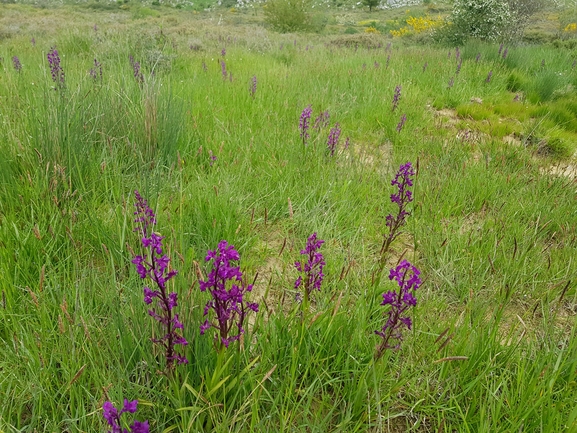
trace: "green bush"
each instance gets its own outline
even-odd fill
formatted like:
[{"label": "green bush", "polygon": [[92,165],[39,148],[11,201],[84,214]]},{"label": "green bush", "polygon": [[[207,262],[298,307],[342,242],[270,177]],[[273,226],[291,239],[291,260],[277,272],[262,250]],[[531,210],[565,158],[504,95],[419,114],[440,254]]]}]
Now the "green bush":
[{"label": "green bush", "polygon": [[503,39],[507,28],[510,24],[511,20],[511,15],[508,3],[501,0],[455,0],[454,6],[450,19],[452,25],[449,27],[447,36],[456,44],[462,44],[470,37],[481,40],[494,41]]},{"label": "green bush", "polygon": [[307,31],[313,29],[313,22],[311,14],[311,0],[269,0],[264,7],[265,21],[276,30],[282,32]]},{"label": "green bush", "polygon": [[544,7],[547,0],[455,0],[448,24],[438,33],[448,42],[459,45],[463,43],[469,38],[473,38],[488,41],[518,41],[522,36],[531,16]]}]

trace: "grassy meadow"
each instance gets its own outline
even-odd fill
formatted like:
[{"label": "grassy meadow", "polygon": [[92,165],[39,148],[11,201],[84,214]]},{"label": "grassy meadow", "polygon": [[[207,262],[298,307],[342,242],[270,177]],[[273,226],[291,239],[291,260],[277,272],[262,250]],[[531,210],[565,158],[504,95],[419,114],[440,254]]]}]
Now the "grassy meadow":
[{"label": "grassy meadow", "polygon": [[[432,6],[389,11],[326,10],[327,25],[321,33],[278,34],[264,26],[262,8],[197,10],[96,2],[79,5],[2,4],[0,13],[0,432],[108,432],[102,409],[106,400],[121,408],[124,399],[138,400],[138,411],[125,419],[149,420],[150,432],[548,432],[577,431],[577,229],[577,67],[577,47],[564,21],[572,10],[547,10],[527,33],[534,39],[506,47],[472,41],[458,48],[424,43],[419,36],[391,37],[389,30],[399,29],[410,14],[434,14]],[[189,362],[168,373],[163,351],[150,340],[162,333],[143,300],[143,282],[130,261],[143,250],[134,223],[134,190],[138,190],[153,208],[175,276],[167,285],[178,294],[178,312],[188,344],[182,349]],[[238,249],[243,275],[255,285],[249,299],[259,303],[259,312],[248,316],[244,337],[225,350],[215,350],[214,329],[200,335],[204,306],[211,296],[198,287],[210,270],[204,256],[223,239]],[[382,295],[397,286],[386,277],[403,258],[420,269],[422,282],[401,347],[374,359],[387,311]],[[324,241],[325,278],[319,291],[314,291],[307,310],[299,300],[294,265],[312,232]],[[406,224],[384,258],[380,254],[388,214],[395,212],[391,180],[406,161],[417,170]],[[298,119],[309,104],[312,109],[310,136],[304,145]],[[337,122],[342,132],[333,156],[327,148],[328,135]],[[47,56],[55,46],[61,62],[54,82]],[[325,110],[331,115],[328,124],[314,128],[314,120]]]}]

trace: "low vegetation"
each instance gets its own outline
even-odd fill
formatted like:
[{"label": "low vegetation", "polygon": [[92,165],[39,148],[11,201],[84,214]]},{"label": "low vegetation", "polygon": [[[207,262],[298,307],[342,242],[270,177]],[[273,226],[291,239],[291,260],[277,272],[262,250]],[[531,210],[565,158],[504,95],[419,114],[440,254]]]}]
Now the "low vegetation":
[{"label": "low vegetation", "polygon": [[151,432],[242,431],[394,431],[552,432],[576,430],[577,345],[574,333],[577,302],[576,220],[577,58],[571,24],[571,9],[545,9],[543,21],[531,18],[523,39],[488,42],[469,37],[457,45],[435,43],[451,7],[433,4],[361,11],[347,4],[303,5],[306,34],[270,21],[276,0],[265,5],[138,4],[133,2],[52,5],[6,4],[0,11],[0,152],[0,432],[109,431]]}]

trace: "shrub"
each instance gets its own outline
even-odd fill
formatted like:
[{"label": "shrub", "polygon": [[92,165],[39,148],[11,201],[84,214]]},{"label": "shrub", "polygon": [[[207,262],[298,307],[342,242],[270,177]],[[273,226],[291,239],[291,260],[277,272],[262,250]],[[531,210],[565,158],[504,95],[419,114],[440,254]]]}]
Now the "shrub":
[{"label": "shrub", "polygon": [[461,44],[470,37],[482,40],[493,41],[503,39],[506,28],[511,23],[511,14],[508,3],[500,0],[456,0],[454,6],[450,20],[452,23],[450,27],[449,34],[454,43]]},{"label": "shrub", "polygon": [[470,37],[482,40],[493,41],[510,41],[519,40],[522,36],[531,16],[544,7],[547,0],[455,0],[453,10],[449,20],[450,24],[445,27],[444,38],[455,44],[462,44]]},{"label": "shrub", "polygon": [[410,16],[406,21],[407,25],[397,30],[391,30],[390,33],[393,37],[399,37],[407,35],[412,35],[430,31],[438,27],[443,23],[441,17],[433,18],[429,16],[420,17],[416,17]]},{"label": "shrub", "polygon": [[272,26],[276,30],[282,32],[304,31],[312,29],[312,20],[310,11],[311,7],[311,0],[269,0],[264,7],[266,22]]},{"label": "shrub", "polygon": [[379,6],[380,4],[380,0],[362,0],[362,2],[364,5],[369,7],[369,11],[372,12],[372,9]]}]

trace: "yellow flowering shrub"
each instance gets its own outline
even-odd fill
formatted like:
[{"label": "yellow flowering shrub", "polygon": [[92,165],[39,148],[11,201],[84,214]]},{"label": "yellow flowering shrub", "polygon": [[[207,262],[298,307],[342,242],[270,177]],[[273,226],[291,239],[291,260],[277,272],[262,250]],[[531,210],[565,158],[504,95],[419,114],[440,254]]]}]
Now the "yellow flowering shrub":
[{"label": "yellow flowering shrub", "polygon": [[437,27],[441,25],[443,21],[440,16],[435,18],[429,16],[421,17],[414,17],[410,16],[406,21],[407,25],[403,27],[398,30],[391,30],[390,32],[393,37],[400,37],[411,34],[416,34],[424,32]]},{"label": "yellow flowering shrub", "polygon": [[577,31],[577,23],[569,23],[564,29],[565,32],[570,33],[576,33]]},{"label": "yellow flowering shrub", "polygon": [[366,27],[365,29],[365,33],[380,34],[380,31],[378,30],[374,27]]}]

